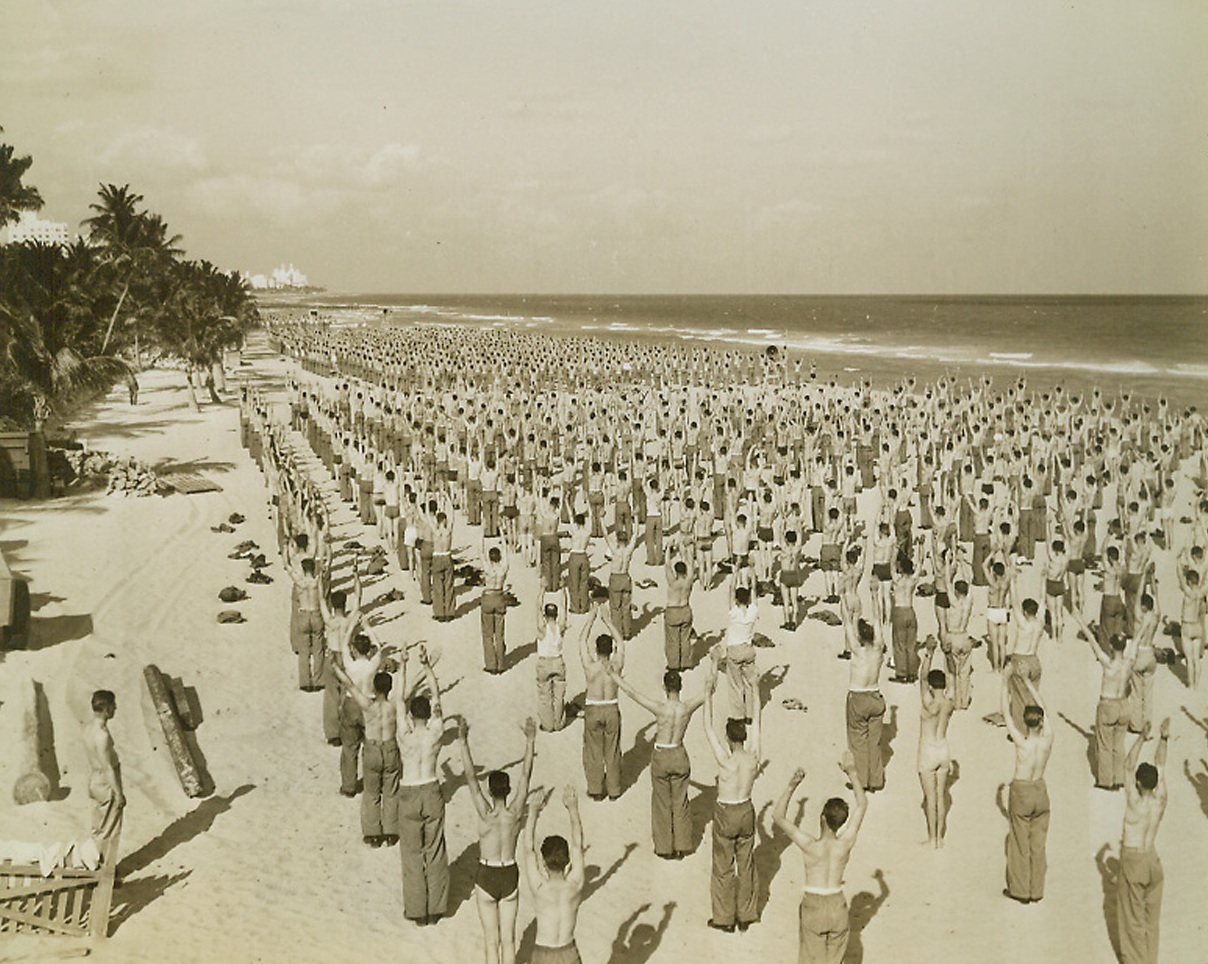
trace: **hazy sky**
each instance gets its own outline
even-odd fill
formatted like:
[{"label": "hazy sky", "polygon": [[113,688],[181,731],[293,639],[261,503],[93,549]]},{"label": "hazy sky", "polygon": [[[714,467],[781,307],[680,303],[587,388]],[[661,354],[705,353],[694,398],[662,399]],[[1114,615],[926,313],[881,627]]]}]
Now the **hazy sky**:
[{"label": "hazy sky", "polygon": [[101,182],[130,183],[184,238],[189,255],[259,272],[289,260],[332,291],[473,292],[1208,293],[1208,6],[1201,0],[744,0],[346,0],[219,0],[0,0],[0,120],[6,140],[35,157],[30,178],[47,200],[44,217],[77,223]]}]

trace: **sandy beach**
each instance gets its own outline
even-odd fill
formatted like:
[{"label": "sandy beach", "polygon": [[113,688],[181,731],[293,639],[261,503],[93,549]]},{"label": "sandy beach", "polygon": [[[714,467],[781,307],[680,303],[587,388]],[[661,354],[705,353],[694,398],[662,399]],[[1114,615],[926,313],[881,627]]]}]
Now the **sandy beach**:
[{"label": "sandy beach", "polygon": [[[137,407],[116,391],[72,424],[86,445],[162,467],[185,467],[219,483],[222,492],[134,499],[89,492],[42,503],[0,503],[0,545],[12,569],[31,580],[35,620],[30,649],[0,653],[0,701],[26,676],[43,683],[53,726],[60,792],[54,801],[18,807],[11,802],[12,757],[0,752],[0,838],[46,842],[88,832],[87,768],[79,735],[94,688],[113,689],[119,707],[112,725],[128,796],[110,938],[103,942],[24,937],[0,944],[0,961],[46,958],[78,945],[99,961],[481,961],[482,938],[472,895],[477,849],[474,816],[451,737],[441,757],[452,882],[449,919],[423,929],[403,920],[398,850],[362,846],[357,802],[338,796],[338,751],[323,741],[319,694],[299,692],[287,634],[290,582],[276,554],[263,477],[240,445],[237,402],[191,412],[180,372],[147,372]],[[1006,819],[995,799],[1011,774],[1013,753],[1003,731],[982,719],[998,709],[999,685],[982,649],[975,650],[973,705],[955,718],[949,731],[956,768],[946,847],[929,850],[914,763],[919,730],[918,687],[886,683],[888,761],[886,789],[875,796],[845,878],[853,925],[847,962],[928,962],[941,955],[958,962],[1111,962],[1114,879],[1125,797],[1093,790],[1088,760],[1101,672],[1084,644],[1069,635],[1062,644],[1046,643],[1044,687],[1057,735],[1047,775],[1052,804],[1047,895],[1040,904],[1022,907],[1002,897]],[[759,668],[785,668],[764,678],[764,753],[768,762],[755,787],[760,922],[744,935],[709,931],[709,829],[715,766],[699,722],[688,729],[696,850],[683,862],[659,862],[650,850],[649,715],[623,701],[624,794],[616,803],[582,802],[589,877],[577,934],[585,962],[795,961],[802,868],[799,853],[772,825],[771,808],[793,769],[804,766],[805,825],[814,829],[823,799],[843,792],[845,663],[835,660],[843,630],[808,617],[795,633],[779,629],[776,608],[761,600]],[[459,587],[457,619],[435,623],[412,578],[391,559],[384,575],[366,580],[365,599],[390,639],[426,639],[439,660],[446,712],[468,716],[476,761],[488,767],[517,764],[524,747],[521,725],[534,708],[534,569],[514,561],[509,581],[524,604],[507,615],[508,672],[498,677],[483,674],[475,589]],[[1170,716],[1169,805],[1157,844],[1167,878],[1163,907],[1162,960],[1205,961],[1202,868],[1208,864],[1208,694],[1189,691],[1167,665],[1158,667],[1155,718]],[[150,663],[195,689],[204,719],[195,733],[214,792],[197,801],[182,792],[142,677]],[[633,567],[638,634],[628,647],[627,679],[654,694],[663,669],[661,568],[647,567],[639,549]],[[534,785],[583,787],[581,725],[539,737]],[[288,367],[256,333],[238,372],[283,405]],[[726,593],[720,589],[694,596],[695,627],[712,638],[725,626]],[[269,554],[271,585],[248,585],[248,563],[227,557],[246,538]],[[1158,550],[1159,611],[1168,619],[1180,606],[1171,554]],[[459,515],[453,541],[458,561],[478,563],[480,534]],[[373,544],[373,534],[341,503],[334,535]],[[522,962],[534,938],[531,907],[522,889],[519,922]],[[584,689],[578,658],[568,651],[567,698]],[[228,584],[243,587],[250,598],[231,607],[217,598]],[[984,589],[974,589],[974,637],[984,630]],[[543,817],[542,832],[558,832],[565,818],[557,805]],[[240,609],[247,622],[221,626],[214,617],[222,608]],[[685,693],[700,693],[706,672],[700,666],[685,676]],[[233,534],[210,531],[234,512],[246,517]],[[919,605],[921,635],[936,629],[930,605]],[[337,552],[335,579],[347,580],[350,558]],[[822,575],[814,573],[802,595],[820,596]],[[1185,514],[1191,486],[1183,478],[1178,514]],[[0,705],[0,739],[15,724]],[[860,511],[867,518],[875,493],[864,492]],[[404,600],[374,604],[396,588]],[[333,490],[321,462],[309,466]],[[592,571],[607,572],[597,547]],[[572,615],[568,640],[586,618]]]}]

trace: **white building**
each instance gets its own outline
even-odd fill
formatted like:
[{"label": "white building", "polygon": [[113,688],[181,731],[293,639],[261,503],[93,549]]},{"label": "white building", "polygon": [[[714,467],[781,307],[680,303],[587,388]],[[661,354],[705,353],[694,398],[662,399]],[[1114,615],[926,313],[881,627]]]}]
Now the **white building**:
[{"label": "white building", "polygon": [[50,244],[64,245],[69,243],[67,223],[42,220],[32,211],[21,211],[17,221],[0,228],[0,244],[13,244],[34,241]]},{"label": "white building", "polygon": [[253,289],[259,290],[292,289],[309,287],[309,279],[291,263],[287,265],[283,264],[272,271],[270,275],[241,273]]}]

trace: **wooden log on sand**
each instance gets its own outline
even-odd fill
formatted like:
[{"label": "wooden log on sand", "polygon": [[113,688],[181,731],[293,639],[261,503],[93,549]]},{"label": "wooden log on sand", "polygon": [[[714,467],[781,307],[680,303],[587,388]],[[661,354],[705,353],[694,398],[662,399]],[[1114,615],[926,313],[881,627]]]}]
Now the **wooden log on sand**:
[{"label": "wooden log on sand", "polygon": [[185,740],[182,724],[177,714],[162,672],[154,664],[145,666],[144,673],[146,683],[162,727],[170,753],[183,789],[190,798],[202,796],[202,783],[199,769]]},{"label": "wooden log on sand", "polygon": [[16,755],[19,762],[18,775],[13,788],[13,799],[19,805],[45,801],[50,798],[52,786],[49,776],[41,769],[42,732],[39,723],[36,686],[31,677],[18,682],[14,688],[15,702],[18,715],[18,727],[16,737]]}]

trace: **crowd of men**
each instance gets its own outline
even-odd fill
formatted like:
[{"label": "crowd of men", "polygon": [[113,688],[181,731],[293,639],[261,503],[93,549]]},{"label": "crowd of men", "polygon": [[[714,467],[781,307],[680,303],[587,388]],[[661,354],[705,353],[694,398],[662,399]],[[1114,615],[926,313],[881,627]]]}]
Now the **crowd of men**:
[{"label": "crowd of men", "polygon": [[[947,379],[886,389],[823,382],[784,358],[688,347],[433,326],[342,329],[297,318],[269,324],[278,349],[295,361],[284,419],[267,395],[244,389],[242,440],[266,474],[282,555],[295,585],[289,631],[302,690],[323,691],[323,735],[341,748],[341,793],[360,799],[364,843],[401,848],[405,917],[427,926],[447,913],[449,882],[438,759],[446,725],[433,653],[406,628],[394,642],[362,610],[362,576],[383,559],[362,548],[373,536],[439,622],[459,618],[457,579],[478,584],[484,673],[508,673],[509,611],[518,602],[535,616],[534,701],[518,780],[497,769],[478,779],[464,717],[454,719],[481,844],[476,892],[488,961],[513,961],[520,876],[538,919],[534,961],[579,961],[573,933],[584,881],[583,830],[572,774],[548,774],[570,815],[571,837],[535,835],[549,793],[529,788],[541,737],[582,719],[585,793],[599,802],[621,796],[622,694],[653,719],[651,830],[654,853],[673,862],[693,852],[686,732],[698,710],[717,766],[709,927],[736,933],[757,922],[753,788],[764,760],[758,636],[791,639],[817,604],[803,586],[837,609],[849,679],[845,710],[848,750],[840,764],[853,797],[826,800],[816,836],[789,821],[788,806],[805,773],[798,769],[776,803],[773,820],[803,852],[806,878],[799,919],[801,961],[842,961],[850,933],[842,877],[869,803],[885,785],[883,677],[918,690],[920,733],[917,767],[930,845],[945,846],[950,722],[971,706],[974,650],[982,646],[1001,693],[1001,721],[1017,758],[1009,790],[1005,896],[1025,904],[1043,899],[1049,800],[1044,774],[1055,734],[1041,684],[1044,640],[1083,639],[1104,676],[1094,729],[1096,786],[1127,795],[1117,896],[1122,959],[1156,961],[1163,877],[1153,842],[1164,811],[1168,720],[1161,722],[1153,764],[1138,761],[1154,729],[1154,676],[1161,660],[1181,670],[1190,688],[1199,686],[1208,595],[1208,501],[1203,492],[1205,425],[1197,411],[1136,398]],[[624,676],[627,644],[635,632],[632,567],[639,559],[664,592],[662,693],[647,693]],[[726,626],[697,627],[692,598],[725,593]],[[353,541],[334,537],[331,515],[341,501],[354,509],[366,535]],[[579,658],[587,687],[582,706],[566,702],[566,649]],[[511,576],[518,566],[538,572],[540,592],[517,601]],[[454,530],[482,549],[468,577],[454,555]],[[684,672],[706,661],[703,692],[684,693]],[[1180,606],[1161,642],[1160,589]],[[1178,587],[1158,586],[1158,555],[1172,557]],[[702,654],[696,644],[716,627],[720,638]]]}]

